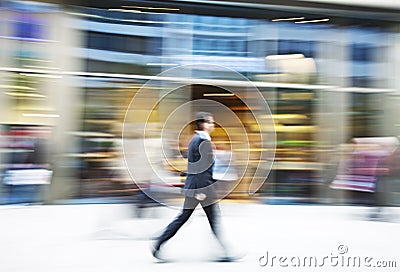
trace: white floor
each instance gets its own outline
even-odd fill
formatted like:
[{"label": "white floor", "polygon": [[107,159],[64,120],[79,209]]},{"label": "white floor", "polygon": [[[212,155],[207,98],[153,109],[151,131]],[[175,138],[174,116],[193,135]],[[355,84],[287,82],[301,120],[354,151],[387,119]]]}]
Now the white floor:
[{"label": "white floor", "polygon": [[231,202],[224,202],[220,204],[222,215],[221,227],[232,254],[243,256],[240,261],[231,263],[219,263],[211,261],[222,253],[211,232],[205,216],[201,210],[197,210],[187,224],[164,247],[162,253],[170,262],[157,263],[150,254],[151,237],[156,236],[174,217],[179,211],[165,207],[149,208],[145,211],[145,217],[138,219],[133,216],[132,207],[123,204],[99,205],[32,206],[0,206],[0,272],[21,271],[25,272],[104,271],[114,272],[133,271],[277,271],[400,271],[400,208],[386,208],[383,220],[369,220],[371,208],[342,206],[294,206],[246,204]]}]

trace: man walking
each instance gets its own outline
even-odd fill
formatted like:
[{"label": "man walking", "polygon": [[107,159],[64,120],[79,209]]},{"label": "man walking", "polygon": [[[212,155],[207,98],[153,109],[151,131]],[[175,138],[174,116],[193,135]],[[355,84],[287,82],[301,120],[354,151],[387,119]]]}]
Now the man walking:
[{"label": "man walking", "polygon": [[[183,208],[179,215],[170,223],[156,241],[152,250],[153,257],[161,259],[159,254],[162,245],[175,235],[182,226],[190,217],[198,204],[200,203],[206,215],[211,228],[215,236],[226,253],[225,245],[222,243],[217,224],[219,209],[217,203],[218,199],[214,184],[215,180],[212,177],[214,161],[214,157],[210,134],[214,129],[214,123],[213,114],[206,112],[198,112],[196,115],[196,125],[197,129],[189,145],[188,152],[188,169],[187,176],[183,190],[183,194],[185,197]],[[217,261],[234,261],[232,257],[224,256]]]}]

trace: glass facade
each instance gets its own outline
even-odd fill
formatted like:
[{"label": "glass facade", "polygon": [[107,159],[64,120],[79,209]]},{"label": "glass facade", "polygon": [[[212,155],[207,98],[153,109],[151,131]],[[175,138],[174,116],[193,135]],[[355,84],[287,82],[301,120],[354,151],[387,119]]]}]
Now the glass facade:
[{"label": "glass facade", "polygon": [[[339,25],[334,21],[306,24],[224,16],[211,16],[173,12],[132,11],[77,7],[62,10],[57,5],[39,6],[10,1],[1,7],[0,52],[2,96],[3,125],[44,125],[53,129],[51,140],[63,146],[54,149],[54,156],[62,158],[54,164],[53,195],[47,197],[49,201],[68,198],[109,197],[130,197],[137,189],[130,179],[124,165],[121,138],[126,120],[140,118],[154,97],[161,97],[175,79],[169,78],[152,82],[153,77],[174,67],[188,66],[181,74],[172,74],[177,82],[195,78],[197,82],[185,83],[186,89],[164,99],[154,110],[148,121],[155,134],[160,133],[159,128],[179,105],[206,97],[225,105],[238,116],[249,135],[256,134],[253,115],[256,111],[227,96],[213,96],[212,79],[224,79],[223,86],[247,97],[252,97],[242,82],[220,67],[238,72],[254,82],[269,104],[274,122],[277,140],[275,162],[268,180],[259,192],[258,196],[334,202],[338,197],[331,198],[330,184],[338,156],[338,147],[360,137],[399,137],[398,125],[393,113],[397,113],[397,91],[400,86],[394,72],[399,63],[392,55],[398,48],[400,39],[395,24],[382,28],[367,26]],[[129,116],[127,110],[134,96],[144,89],[149,89],[149,98],[142,101],[137,116]],[[231,197],[245,197],[249,171]],[[176,172],[172,171],[175,185],[184,179]],[[222,142],[226,141],[221,129],[214,136]],[[190,136],[190,126],[182,132],[182,140]],[[257,140],[250,141],[249,150],[257,150]],[[394,191],[390,201],[399,204],[400,199]],[[176,162],[185,165],[185,159],[175,156]],[[2,156],[6,171],[8,157]],[[184,147],[174,151],[183,155]],[[186,111],[187,115],[193,114],[193,109]],[[131,139],[136,137],[132,131]]]}]

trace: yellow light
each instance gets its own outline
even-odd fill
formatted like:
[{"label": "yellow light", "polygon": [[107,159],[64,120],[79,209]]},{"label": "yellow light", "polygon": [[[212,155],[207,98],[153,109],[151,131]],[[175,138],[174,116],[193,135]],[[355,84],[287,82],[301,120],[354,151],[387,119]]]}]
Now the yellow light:
[{"label": "yellow light", "polygon": [[0,88],[14,89],[21,90],[26,90],[31,91],[36,89],[34,88],[25,86],[13,85],[0,85]]},{"label": "yellow light", "polygon": [[24,67],[28,68],[39,69],[48,69],[59,70],[59,68],[57,67],[39,66],[37,65],[25,65]]},{"label": "yellow light", "polygon": [[28,117],[38,117],[53,118],[57,118],[61,116],[58,114],[47,114],[31,113],[23,113],[23,116]]},{"label": "yellow light", "polygon": [[5,92],[6,95],[17,97],[22,97],[39,98],[44,98],[47,96],[43,95],[34,93],[29,93],[13,92]]},{"label": "yellow light", "polygon": [[37,74],[25,73],[20,73],[20,75],[21,75],[29,77],[35,77],[50,78],[54,78],[58,79],[63,77],[59,75],[41,74]]}]

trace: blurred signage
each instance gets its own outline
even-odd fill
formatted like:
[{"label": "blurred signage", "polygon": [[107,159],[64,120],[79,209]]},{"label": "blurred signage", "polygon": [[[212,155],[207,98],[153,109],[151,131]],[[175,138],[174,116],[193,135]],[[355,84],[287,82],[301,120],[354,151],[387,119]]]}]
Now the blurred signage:
[{"label": "blurred signage", "polygon": [[314,94],[311,92],[293,92],[289,93],[283,93],[279,94],[281,100],[311,100],[314,98]]},{"label": "blurred signage", "polygon": [[12,30],[11,38],[24,41],[24,40],[29,41],[44,41],[48,40],[47,36],[47,32],[46,25],[48,24],[46,20],[30,14],[19,14],[14,16],[10,23]]},{"label": "blurred signage", "polygon": [[47,3],[35,1],[20,1],[6,0],[0,2],[0,6],[4,7],[4,8],[12,11],[23,12],[53,12],[59,10],[59,9],[58,5],[54,4]]}]

